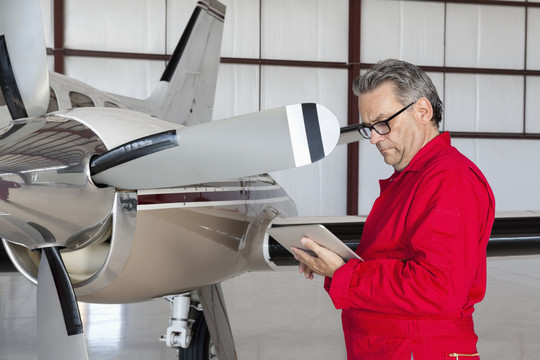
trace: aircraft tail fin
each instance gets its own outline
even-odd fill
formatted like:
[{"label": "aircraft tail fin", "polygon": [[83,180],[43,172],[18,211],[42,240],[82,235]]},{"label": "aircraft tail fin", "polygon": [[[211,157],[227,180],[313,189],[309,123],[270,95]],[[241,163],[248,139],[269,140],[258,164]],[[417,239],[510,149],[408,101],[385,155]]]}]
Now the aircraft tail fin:
[{"label": "aircraft tail fin", "polygon": [[161,119],[182,125],[190,125],[211,121],[213,108],[220,54],[225,11],[225,6],[216,0],[200,0],[197,5],[183,33],[156,88],[149,98],[142,102],[133,105],[133,109],[151,114]]}]

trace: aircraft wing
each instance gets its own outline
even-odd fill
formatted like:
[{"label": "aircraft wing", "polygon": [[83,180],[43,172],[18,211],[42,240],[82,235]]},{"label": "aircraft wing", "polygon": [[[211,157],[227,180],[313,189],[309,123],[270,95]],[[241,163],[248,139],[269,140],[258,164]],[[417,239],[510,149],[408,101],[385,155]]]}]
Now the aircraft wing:
[{"label": "aircraft wing", "polygon": [[504,256],[521,255],[540,254],[540,211],[514,211],[512,212],[501,212],[497,213],[488,245],[488,256]]},{"label": "aircraft wing", "polygon": [[[540,211],[522,211],[518,212],[498,212],[496,216],[487,250],[487,256],[506,256],[540,254]],[[270,227],[280,227],[315,224],[322,224],[341,240],[350,248],[355,250],[361,241],[362,233],[366,217],[359,216],[323,217],[306,217],[276,218]],[[298,264],[290,252],[275,239],[268,235],[268,254],[270,261],[278,267],[287,266],[294,266]]]}]

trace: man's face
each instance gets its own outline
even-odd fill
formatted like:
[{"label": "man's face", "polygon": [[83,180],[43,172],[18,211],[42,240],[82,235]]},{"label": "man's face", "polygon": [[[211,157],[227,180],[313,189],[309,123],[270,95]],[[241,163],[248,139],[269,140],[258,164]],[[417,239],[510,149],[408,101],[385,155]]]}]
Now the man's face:
[{"label": "man's face", "polygon": [[[391,130],[387,135],[380,135],[372,129],[370,142],[377,146],[386,163],[394,167],[395,170],[402,171],[410,162],[414,156],[425,143],[425,130],[415,115],[415,109],[416,103],[408,109],[391,120],[388,124]],[[399,102],[396,98],[393,91],[394,86],[391,82],[386,82],[369,92],[360,95],[358,104],[360,116],[363,124],[370,126],[377,122],[386,120],[401,109],[406,105]]]}]

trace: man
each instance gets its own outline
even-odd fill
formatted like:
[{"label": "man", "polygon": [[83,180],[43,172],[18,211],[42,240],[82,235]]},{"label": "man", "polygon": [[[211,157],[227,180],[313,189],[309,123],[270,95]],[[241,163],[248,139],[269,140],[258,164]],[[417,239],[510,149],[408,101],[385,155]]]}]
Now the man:
[{"label": "man", "polygon": [[389,179],[380,181],[381,193],[367,218],[357,252],[364,261],[350,260],[345,263],[338,255],[306,238],[301,239],[305,246],[317,253],[317,258],[295,248],[296,257],[300,262],[300,272],[310,279],[315,274],[326,276],[325,286],[336,308],[342,309],[342,320],[348,358],[365,360],[390,359],[479,359],[476,347],[477,340],[472,319],[475,304],[483,299],[486,285],[486,248],[494,218],[494,197],[487,181],[478,168],[451,145],[449,133],[439,133],[438,125],[442,118],[442,103],[429,77],[419,68],[406,62],[390,59],[379,63],[354,81],[353,90],[359,98],[358,104],[362,123],[359,128],[360,133],[377,147],[384,160],[396,170]]}]

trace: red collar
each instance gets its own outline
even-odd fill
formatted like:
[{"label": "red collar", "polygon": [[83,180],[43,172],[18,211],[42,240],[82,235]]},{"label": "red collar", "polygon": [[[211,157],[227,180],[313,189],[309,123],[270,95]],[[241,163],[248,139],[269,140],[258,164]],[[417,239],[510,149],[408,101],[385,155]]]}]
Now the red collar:
[{"label": "red collar", "polygon": [[400,172],[396,170],[388,179],[380,180],[381,193],[383,191],[403,173],[410,172],[418,172],[432,159],[438,154],[451,146],[450,136],[449,132],[444,132],[435,137],[419,150],[405,169]]},{"label": "red collar", "polygon": [[430,160],[437,156],[437,154],[450,147],[451,145],[450,135],[448,131],[440,134],[434,138],[421,148],[413,158],[407,167],[402,172],[411,171],[418,171],[422,169]]}]

